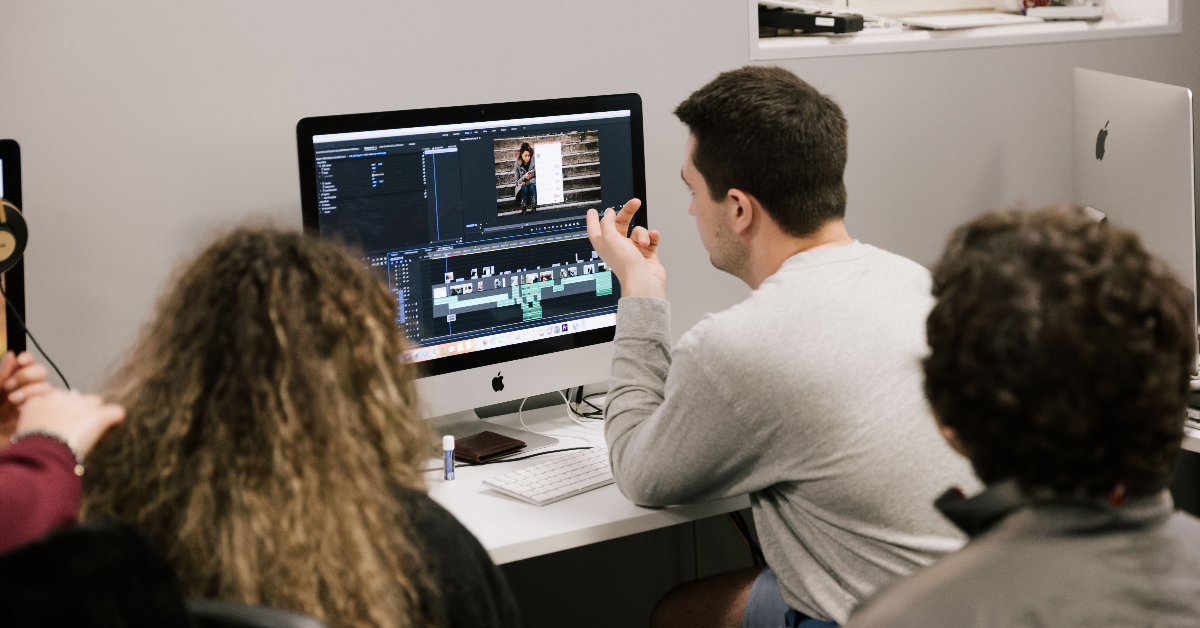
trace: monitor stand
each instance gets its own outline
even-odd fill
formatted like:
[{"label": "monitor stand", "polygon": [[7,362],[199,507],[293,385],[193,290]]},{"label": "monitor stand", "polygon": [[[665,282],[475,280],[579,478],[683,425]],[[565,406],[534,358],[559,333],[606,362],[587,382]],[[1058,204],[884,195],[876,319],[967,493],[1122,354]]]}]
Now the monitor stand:
[{"label": "monitor stand", "polygon": [[526,443],[526,447],[520,451],[528,451],[558,445],[559,439],[552,437],[534,433],[527,430],[509,427],[481,419],[473,409],[462,412],[454,413],[432,419],[437,439],[437,446],[441,446],[441,438],[446,435],[453,435],[456,441],[484,431],[489,431],[520,440]]}]

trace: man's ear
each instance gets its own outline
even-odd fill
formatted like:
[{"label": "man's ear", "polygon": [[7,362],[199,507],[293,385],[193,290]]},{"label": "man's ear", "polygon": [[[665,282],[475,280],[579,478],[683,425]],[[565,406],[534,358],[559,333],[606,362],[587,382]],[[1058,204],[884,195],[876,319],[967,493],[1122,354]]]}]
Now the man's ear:
[{"label": "man's ear", "polygon": [[963,456],[967,456],[965,449],[957,434],[955,429],[941,425],[939,421],[939,430],[943,438],[952,448]]},{"label": "man's ear", "polygon": [[756,198],[751,194],[732,187],[727,194],[726,203],[732,219],[732,227],[735,233],[742,234],[747,232],[766,216]]}]

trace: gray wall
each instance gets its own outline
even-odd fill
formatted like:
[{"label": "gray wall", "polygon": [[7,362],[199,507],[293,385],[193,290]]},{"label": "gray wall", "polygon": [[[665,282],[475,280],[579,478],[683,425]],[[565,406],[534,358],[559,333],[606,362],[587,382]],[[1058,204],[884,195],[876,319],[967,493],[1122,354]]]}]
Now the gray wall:
[{"label": "gray wall", "polygon": [[[27,256],[28,319],[46,347],[79,387],[96,389],[130,342],[174,267],[220,230],[254,217],[300,225],[293,125],[304,116],[633,91],[642,94],[646,111],[650,222],[666,234],[662,256],[667,267],[677,336],[706,312],[720,310],[744,297],[746,288],[710,268],[686,209],[687,195],[677,176],[686,133],[669,113],[673,106],[717,72],[748,63],[746,8],[742,1],[612,0],[588,3],[539,0],[512,2],[211,1],[202,3],[6,3],[0,21],[0,136],[19,139],[23,147],[26,207],[33,237]],[[1200,32],[1193,22],[1196,0],[1186,0],[1183,35],[1084,43],[781,62],[842,102],[851,123],[849,224],[854,236],[926,263],[933,261],[950,227],[990,206],[1021,201],[1036,204],[1070,200],[1070,70],[1077,65],[1200,89]],[[692,573],[689,525],[507,567],[535,626],[571,611],[581,625],[644,625],[647,610],[660,593]],[[735,566],[744,559],[726,524],[713,520],[704,571]],[[537,599],[548,573],[576,574],[578,608]]]},{"label": "gray wall", "polygon": [[[137,331],[173,268],[217,232],[254,216],[299,225],[294,125],[303,116],[632,91],[645,98],[650,222],[662,231],[677,335],[703,315],[742,299],[746,288],[710,269],[686,209],[687,197],[677,175],[686,133],[669,113],[673,106],[717,72],[748,63],[746,8],[740,0],[682,2],[629,0],[582,3],[536,0],[519,2],[292,2],[247,2],[7,3],[0,24],[0,136],[18,138],[24,151],[25,197],[33,238],[27,255],[28,319],[45,346],[80,387],[97,388]],[[789,61],[782,63],[842,102],[851,123],[849,223],[854,236],[929,264],[950,227],[989,206],[1023,200],[1036,204],[1070,199],[1070,69],[1077,65],[1200,88],[1200,35],[1189,21],[1182,35],[1070,44]]]}]

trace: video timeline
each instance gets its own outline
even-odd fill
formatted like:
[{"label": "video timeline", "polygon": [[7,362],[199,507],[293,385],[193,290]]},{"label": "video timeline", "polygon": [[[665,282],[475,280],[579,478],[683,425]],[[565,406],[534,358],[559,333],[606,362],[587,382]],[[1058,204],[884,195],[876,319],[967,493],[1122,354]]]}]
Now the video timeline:
[{"label": "video timeline", "polygon": [[530,119],[314,136],[318,193],[318,218],[322,236],[337,238],[362,250],[369,264],[386,279],[397,300],[397,321],[414,347],[405,358],[418,361],[614,325],[620,286],[586,239],[585,218],[587,209],[621,205],[633,195],[632,157],[628,111],[617,111]]}]

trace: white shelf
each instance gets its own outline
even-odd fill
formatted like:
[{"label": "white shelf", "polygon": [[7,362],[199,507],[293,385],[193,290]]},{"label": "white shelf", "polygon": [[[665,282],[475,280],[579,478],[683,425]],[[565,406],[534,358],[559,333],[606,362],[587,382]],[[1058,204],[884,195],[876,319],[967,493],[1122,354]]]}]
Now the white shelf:
[{"label": "white shelf", "polygon": [[1148,19],[1108,20],[1092,23],[1074,21],[988,27],[953,31],[934,31],[915,29],[870,29],[851,35],[826,36],[812,35],[758,38],[757,0],[749,0],[750,56],[751,60],[763,60],[894,53],[1052,43],[1177,34],[1181,33],[1180,0],[1170,0],[1169,18],[1165,21]]}]

